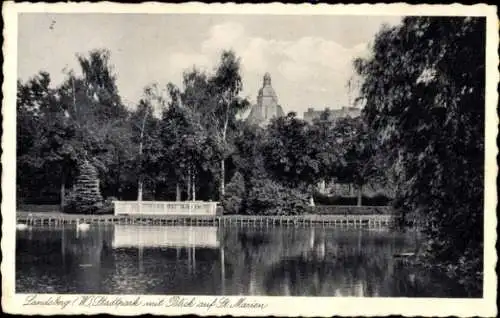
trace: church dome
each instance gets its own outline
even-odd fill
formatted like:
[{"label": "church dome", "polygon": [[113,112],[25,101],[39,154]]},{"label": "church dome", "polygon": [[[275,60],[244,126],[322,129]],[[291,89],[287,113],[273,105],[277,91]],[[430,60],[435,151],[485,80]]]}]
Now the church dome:
[{"label": "church dome", "polygon": [[263,78],[263,86],[260,90],[259,88],[258,96],[261,97],[276,97],[276,94],[274,90],[271,85],[271,78],[270,74],[266,72]]},{"label": "church dome", "polygon": [[257,102],[252,108],[247,120],[252,123],[256,123],[261,126],[265,125],[274,117],[279,117],[284,115],[283,110],[278,104],[277,95],[273,88],[271,84],[271,77],[269,73],[265,73],[263,80],[263,86],[259,89],[257,98]]},{"label": "church dome", "polygon": [[271,85],[271,78],[270,73],[266,72],[263,78],[264,87],[266,85]]},{"label": "church dome", "polygon": [[276,94],[272,86],[265,86],[260,89],[259,90],[258,95],[262,97],[276,97]]}]

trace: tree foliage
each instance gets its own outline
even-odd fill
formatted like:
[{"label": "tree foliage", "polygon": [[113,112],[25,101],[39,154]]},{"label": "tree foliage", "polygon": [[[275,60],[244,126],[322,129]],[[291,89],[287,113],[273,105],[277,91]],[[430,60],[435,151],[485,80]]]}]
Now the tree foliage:
[{"label": "tree foliage", "polygon": [[425,230],[429,237],[429,255],[453,268],[460,264],[475,262],[470,271],[480,271],[483,236],[484,117],[485,53],[485,19],[465,17],[408,17],[398,26],[381,30],[376,37],[371,58],[356,60],[355,66],[358,73],[363,77],[362,96],[366,101],[364,113],[367,122],[377,135],[398,175],[398,206],[403,213],[415,213],[426,221]]},{"label": "tree foliage", "polygon": [[287,187],[304,189],[318,181],[321,174],[321,170],[316,143],[319,140],[313,140],[309,125],[304,121],[297,118],[295,113],[290,113],[285,117],[280,117],[272,121],[267,129],[265,138],[262,147],[262,151],[264,158],[264,164],[269,174],[275,179]]},{"label": "tree foliage", "polygon": [[239,95],[243,87],[240,71],[240,60],[233,51],[224,51],[222,54],[214,75],[208,80],[211,88],[211,93],[215,98],[215,107],[209,117],[212,119],[211,125],[214,127],[218,142],[223,150],[220,165],[220,188],[219,196],[224,197],[226,175],[225,160],[231,153],[231,142],[229,139],[234,128],[238,115],[249,107],[249,102],[245,99],[240,98]]},{"label": "tree foliage", "polygon": [[94,166],[87,161],[84,161],[80,166],[78,176],[76,179],[73,190],[64,206],[64,211],[68,213],[85,214],[93,214],[98,212],[103,207],[103,199],[100,190],[98,174]]},{"label": "tree foliage", "polygon": [[224,212],[228,214],[238,214],[243,212],[243,207],[244,201],[247,195],[245,185],[245,181],[242,174],[237,171],[233,176],[227,186],[226,192],[222,201],[222,205],[224,208]]},{"label": "tree foliage", "polygon": [[[21,147],[18,151],[18,187],[20,196],[36,201],[45,196],[47,191],[58,197],[62,206],[65,205],[66,186],[73,184],[78,173],[78,166],[87,161],[97,169],[103,180],[103,189],[110,194],[114,192],[121,180],[112,176],[119,174],[121,167],[113,166],[118,153],[126,152],[129,143],[124,143],[127,129],[127,112],[120,99],[109,59],[109,53],[104,50],[90,51],[89,56],[79,56],[78,60],[83,74],[80,78],[72,71],[67,71],[65,80],[59,87],[53,87],[48,73],[42,72],[25,83],[18,82],[18,143]],[[39,181],[41,186],[36,187]]]},{"label": "tree foliage", "polygon": [[253,178],[250,182],[250,187],[246,204],[246,213],[256,215],[299,215],[305,213],[307,210],[308,199],[307,194],[299,189],[287,187],[269,178]]}]

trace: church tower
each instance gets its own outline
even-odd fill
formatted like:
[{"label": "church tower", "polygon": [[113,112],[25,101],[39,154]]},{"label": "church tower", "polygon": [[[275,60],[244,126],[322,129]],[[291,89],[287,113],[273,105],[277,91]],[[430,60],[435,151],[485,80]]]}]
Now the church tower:
[{"label": "church tower", "polygon": [[267,125],[272,118],[275,117],[283,116],[284,113],[280,105],[278,105],[278,99],[276,93],[273,88],[271,84],[271,77],[269,73],[266,73],[263,78],[263,86],[259,90],[257,98],[257,104],[253,105],[252,109],[247,119],[251,123],[263,126]]}]

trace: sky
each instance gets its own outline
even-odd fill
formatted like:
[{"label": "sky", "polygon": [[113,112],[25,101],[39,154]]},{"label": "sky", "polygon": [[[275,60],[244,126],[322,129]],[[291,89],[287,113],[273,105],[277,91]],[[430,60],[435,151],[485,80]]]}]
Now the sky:
[{"label": "sky", "polygon": [[248,97],[254,104],[264,73],[269,72],[272,78],[272,85],[285,112],[294,111],[300,115],[308,109],[340,108],[347,105],[355,93],[350,94],[346,83],[354,74],[351,61],[357,57],[369,56],[369,46],[383,24],[394,25],[402,21],[400,16],[378,17],[374,16],[246,15],[178,14],[74,14],[23,13],[19,15],[18,38],[18,78],[24,82],[41,70],[49,72],[55,86],[64,80],[63,69],[72,69],[80,73],[75,54],[85,54],[93,49],[108,48],[117,78],[118,89],[127,107],[134,107],[142,96],[145,85],[156,83],[163,87],[170,82],[180,86],[183,71],[195,66],[209,72],[213,71],[223,50],[232,48],[241,59],[243,86],[242,97]]}]

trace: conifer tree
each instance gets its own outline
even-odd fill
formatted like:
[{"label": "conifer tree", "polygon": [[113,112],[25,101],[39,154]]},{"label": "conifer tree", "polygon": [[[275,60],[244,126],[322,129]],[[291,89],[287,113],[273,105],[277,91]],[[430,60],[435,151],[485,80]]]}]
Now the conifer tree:
[{"label": "conifer tree", "polygon": [[75,183],[73,192],[69,199],[65,209],[67,213],[89,214],[96,213],[103,205],[103,199],[100,192],[98,175],[96,168],[86,160],[80,165],[79,174]]}]

